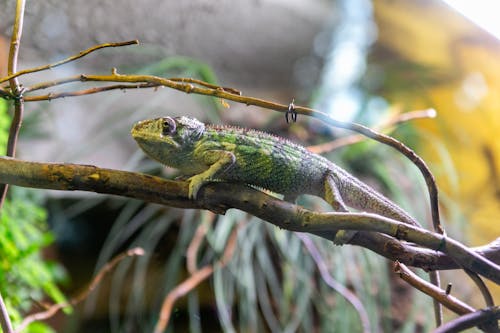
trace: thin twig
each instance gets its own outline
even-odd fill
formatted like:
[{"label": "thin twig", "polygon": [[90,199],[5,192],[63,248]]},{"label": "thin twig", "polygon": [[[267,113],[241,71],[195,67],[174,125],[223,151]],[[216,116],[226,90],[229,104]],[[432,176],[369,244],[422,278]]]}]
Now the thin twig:
[{"label": "thin twig", "polygon": [[75,91],[56,93],[50,93],[45,95],[29,96],[24,97],[24,102],[33,102],[46,100],[48,101],[60,98],[82,96],[87,95],[109,91],[114,90],[135,89],[150,88],[159,86],[149,83],[144,83],[140,84],[122,84],[112,85],[100,87],[96,87]]},{"label": "thin twig", "polygon": [[12,325],[9,316],[6,306],[3,299],[2,295],[0,293],[0,327],[2,328],[2,332],[7,333],[12,333],[13,331]]},{"label": "thin twig", "polygon": [[62,78],[49,81],[40,82],[29,87],[26,87],[25,92],[25,93],[29,93],[37,90],[41,90],[56,86],[77,82],[81,82],[81,75],[76,75],[63,78]]},{"label": "thin twig", "polygon": [[475,311],[475,309],[467,304],[461,301],[455,297],[447,294],[446,291],[436,287],[436,286],[424,280],[414,273],[403,264],[395,261],[394,267],[394,271],[399,274],[402,279],[417,289],[443,304],[447,308],[456,313],[461,315]]},{"label": "thin twig", "polygon": [[[13,77],[9,79],[9,84],[12,95],[14,99],[14,114],[9,131],[7,146],[6,156],[14,157],[15,155],[17,141],[23,116],[24,104],[22,98],[22,89],[17,78]],[[25,2],[24,0],[17,0],[15,18],[12,33],[9,52],[8,63],[8,75],[10,75],[16,71],[20,44],[22,35],[24,14]],[[3,206],[8,189],[8,184],[0,184],[0,211]]]},{"label": "thin twig", "polygon": [[186,254],[187,269],[190,274],[194,274],[198,270],[197,265],[197,257],[198,251],[207,232],[209,228],[213,222],[215,218],[214,214],[210,212],[204,212],[205,217],[198,226],[192,239],[187,249]]},{"label": "thin twig", "polygon": [[[387,121],[374,127],[375,130],[385,132],[385,133],[393,131],[399,124],[418,119],[427,118],[434,118],[437,112],[433,109],[428,109],[426,110],[418,110],[401,113],[389,118]],[[307,147],[308,150],[317,154],[323,154],[338,149],[342,147],[360,142],[366,139],[366,137],[361,135],[351,135],[343,137],[331,141],[316,145],[311,145]]]},{"label": "thin twig", "polygon": [[494,301],[491,293],[483,280],[475,273],[467,269],[464,269],[465,273],[471,278],[476,285],[480,291],[485,301],[486,306],[490,307],[494,306]]},{"label": "thin twig", "polygon": [[96,276],[95,276],[87,287],[74,297],[68,301],[55,304],[50,306],[47,310],[30,315],[25,318],[16,330],[16,332],[21,333],[31,322],[48,319],[55,315],[58,311],[66,307],[77,304],[84,300],[97,286],[102,280],[104,276],[110,272],[119,262],[128,257],[144,255],[144,250],[139,247],[130,249],[120,254],[115,257],[100,269]]},{"label": "thin twig", "polygon": [[175,304],[176,300],[188,293],[202,282],[212,275],[216,267],[221,268],[225,267],[232,257],[236,244],[238,231],[241,227],[237,227],[232,232],[227,243],[222,257],[219,261],[212,265],[207,265],[191,274],[191,276],[178,285],[168,293],[162,305],[158,321],[155,326],[154,333],[161,333],[166,329],[172,312],[173,306]]},{"label": "thin twig", "polygon": [[[16,71],[20,42],[22,33],[25,3],[25,0],[17,0],[15,16],[10,45],[8,63],[8,75]],[[21,100],[15,100],[15,113],[10,128],[6,156],[14,156],[16,143],[22,117],[23,105]],[[12,325],[5,304],[1,295],[0,296],[0,324],[4,333],[12,333],[13,331]],[[9,83],[12,94],[18,98],[21,94],[19,83],[16,79],[10,79]],[[1,210],[5,201],[8,186],[5,182],[0,185],[0,210]]]},{"label": "thin twig", "polygon": [[[436,326],[437,327],[441,326],[443,322],[443,308],[441,304],[437,299],[434,298],[432,299],[433,303],[433,308]],[[437,271],[430,271],[429,274],[430,281],[437,289],[441,289],[440,276],[439,272]]]},{"label": "thin twig", "polygon": [[[68,77],[45,82],[38,83],[26,88],[24,92],[32,92],[38,90],[45,89],[56,86],[82,81],[81,75],[76,75]],[[206,87],[212,89],[221,90],[229,92],[234,94],[241,95],[241,91],[230,87],[223,87],[208,83],[198,79],[190,78],[182,78],[175,77],[167,79],[175,82],[195,84]],[[149,87],[157,87],[161,84],[152,84],[150,83]],[[134,88],[134,84],[128,87],[130,88]]]},{"label": "thin twig", "polygon": [[54,68],[83,57],[90,53],[103,48],[116,47],[139,44],[139,40],[133,40],[129,41],[113,43],[106,43],[97,45],[89,48],[74,55],[57,62],[50,64],[36,67],[23,70],[16,72],[9,72],[8,76],[0,79],[0,83],[1,83],[26,74],[37,72]]}]

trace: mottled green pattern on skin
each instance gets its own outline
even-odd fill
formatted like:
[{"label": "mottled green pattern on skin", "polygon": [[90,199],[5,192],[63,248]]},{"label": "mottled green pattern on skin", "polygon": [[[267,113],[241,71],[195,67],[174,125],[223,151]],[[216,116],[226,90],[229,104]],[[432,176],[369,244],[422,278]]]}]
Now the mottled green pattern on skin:
[{"label": "mottled green pattern on skin", "polygon": [[348,206],[398,220],[408,224],[419,225],[416,221],[394,203],[338,166],[321,156],[311,153],[305,148],[286,139],[256,130],[227,126],[206,125],[193,118],[183,117],[172,118],[165,117],[142,121],[134,125],[131,134],[146,154],[164,164],[178,169],[187,175],[193,175],[190,179],[189,196],[194,198],[202,184],[214,181],[224,181],[248,184],[283,194],[290,200],[301,194],[310,194],[324,198],[335,210],[346,211]]}]

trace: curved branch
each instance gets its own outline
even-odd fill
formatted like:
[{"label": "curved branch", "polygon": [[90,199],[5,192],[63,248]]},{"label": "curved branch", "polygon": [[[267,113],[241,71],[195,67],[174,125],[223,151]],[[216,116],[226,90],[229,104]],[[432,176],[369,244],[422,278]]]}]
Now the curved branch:
[{"label": "curved branch", "polygon": [[483,309],[473,312],[466,314],[448,322],[445,324],[437,328],[433,333],[454,333],[464,331],[470,328],[477,326],[483,328],[483,326],[488,326],[483,329],[489,328],[488,332],[498,332],[498,326],[497,322],[500,318],[500,307],[492,307],[494,308]]},{"label": "curved branch", "polygon": [[449,309],[454,312],[461,315],[469,313],[475,311],[475,309],[453,296],[448,294],[445,290],[443,290],[435,285],[424,280],[414,273],[403,264],[396,261],[394,265],[394,272],[400,275],[401,278],[420,291],[430,296]]},{"label": "curved branch", "polygon": [[23,70],[16,72],[15,71],[9,72],[9,75],[3,78],[0,78],[0,83],[4,82],[23,75],[53,68],[67,63],[76,60],[85,56],[90,53],[103,48],[114,47],[119,47],[129,45],[139,44],[139,40],[134,40],[130,41],[113,43],[106,43],[94,46],[62,60],[51,64],[41,66]]}]

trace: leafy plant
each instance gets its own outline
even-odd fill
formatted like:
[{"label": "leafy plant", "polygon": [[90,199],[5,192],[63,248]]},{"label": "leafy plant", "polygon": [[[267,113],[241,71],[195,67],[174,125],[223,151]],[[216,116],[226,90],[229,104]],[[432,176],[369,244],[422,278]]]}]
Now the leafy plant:
[{"label": "leafy plant", "polygon": [[[47,211],[40,205],[39,200],[31,191],[20,188],[12,188],[10,192],[10,198],[6,200],[0,213],[0,281],[0,291],[4,298],[11,319],[14,324],[18,324],[32,307],[35,302],[41,302],[47,296],[57,303],[66,300],[57,283],[65,280],[65,272],[59,264],[42,258],[42,251],[52,243],[54,238],[47,225]],[[8,128],[10,121],[5,101],[0,100],[0,143],[4,148],[7,142]],[[26,332],[53,332],[49,325],[40,323],[29,325]]]}]

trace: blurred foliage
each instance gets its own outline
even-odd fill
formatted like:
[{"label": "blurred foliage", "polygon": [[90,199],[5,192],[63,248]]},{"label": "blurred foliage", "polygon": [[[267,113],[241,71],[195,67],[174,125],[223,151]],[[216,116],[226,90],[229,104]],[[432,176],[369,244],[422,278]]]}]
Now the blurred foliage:
[{"label": "blurred foliage", "polygon": [[[14,327],[19,324],[27,313],[36,307],[36,302],[43,302],[47,296],[53,301],[59,303],[66,299],[56,284],[65,280],[65,272],[60,265],[50,260],[42,259],[42,250],[53,243],[54,237],[48,230],[46,222],[47,214],[46,210],[40,205],[39,198],[34,195],[32,191],[12,186],[9,191],[9,198],[5,201],[0,214],[0,251],[2,255],[0,261],[0,291],[4,299]],[[8,130],[10,122],[10,118],[7,112],[7,103],[0,99],[0,146],[5,147],[7,142]],[[38,323],[34,323],[27,328],[25,332],[53,332],[49,325]]]},{"label": "blurred foliage", "polygon": [[[379,84],[379,93],[389,100],[404,105],[408,110],[433,107],[437,112],[436,119],[415,121],[415,128],[422,134],[418,152],[427,162],[434,174],[440,191],[443,221],[449,235],[461,239],[470,246],[484,245],[500,236],[500,224],[496,222],[500,213],[500,141],[495,138],[500,128],[500,41],[489,34],[440,1],[431,1],[425,4],[410,0],[394,1],[376,0],[374,4],[374,11],[377,18],[379,34],[378,50],[373,55],[373,61],[385,64],[384,68],[396,70],[395,74],[386,74],[379,69],[372,77],[380,81],[393,79],[391,86],[408,87],[404,90],[394,90],[386,84]],[[477,291],[461,281],[461,296],[465,299],[474,299],[481,306]],[[497,298],[500,294],[500,288],[496,285],[489,285]],[[421,71],[421,67],[432,67],[432,71]]]}]

